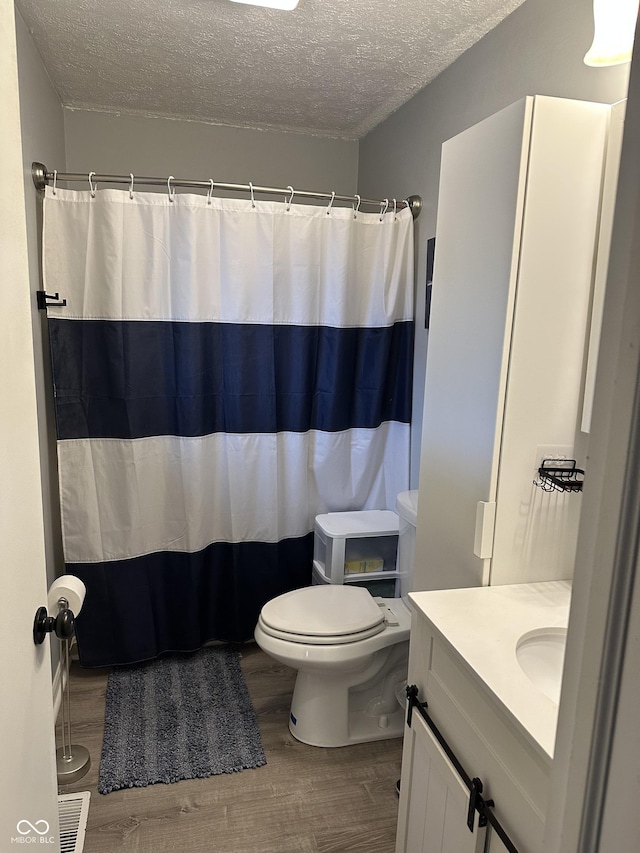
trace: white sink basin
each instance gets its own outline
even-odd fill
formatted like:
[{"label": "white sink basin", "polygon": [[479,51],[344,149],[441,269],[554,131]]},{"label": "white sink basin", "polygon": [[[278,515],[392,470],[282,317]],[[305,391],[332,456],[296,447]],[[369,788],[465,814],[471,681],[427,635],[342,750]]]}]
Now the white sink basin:
[{"label": "white sink basin", "polygon": [[566,628],[558,627],[549,627],[534,630],[523,634],[518,641],[516,647],[516,656],[519,664],[524,673],[539,690],[556,704],[559,704],[566,640]]}]

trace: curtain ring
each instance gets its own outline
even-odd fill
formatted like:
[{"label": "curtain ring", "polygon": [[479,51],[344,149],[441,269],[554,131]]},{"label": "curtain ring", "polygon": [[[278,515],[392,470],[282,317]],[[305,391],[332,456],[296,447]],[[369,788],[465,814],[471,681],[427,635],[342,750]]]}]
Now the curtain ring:
[{"label": "curtain ring", "polygon": [[53,182],[52,187],[52,195],[56,195],[57,174],[57,170],[54,170]]},{"label": "curtain ring", "polygon": [[381,223],[388,209],[389,205],[389,200],[387,199],[383,199],[385,200],[380,203],[381,211],[379,219]]},{"label": "curtain ring", "polygon": [[96,172],[90,171],[88,177],[91,197],[95,199],[97,184],[94,184],[92,179]]},{"label": "curtain ring", "polygon": [[130,173],[130,177],[129,196],[131,200],[133,200],[134,194],[134,177],[133,173]]},{"label": "curtain ring", "polygon": [[174,202],[175,192],[175,188],[172,189],[171,185],[171,181],[174,180],[174,176],[170,175],[167,181],[168,192],[169,196],[169,201],[173,203]]},{"label": "curtain ring", "polygon": [[331,195],[331,199],[328,205],[326,213],[328,215],[330,215],[333,203],[336,195],[335,191],[332,191]]},{"label": "curtain ring", "polygon": [[290,211],[294,196],[294,188],[290,185],[286,187],[288,188],[286,189],[290,191],[290,195],[287,202],[286,209],[287,212]]},{"label": "curtain ring", "polygon": [[251,197],[252,209],[256,207],[254,195],[254,190],[252,182],[249,182],[250,195]]},{"label": "curtain ring", "polygon": [[361,203],[361,196],[357,194],[353,197],[357,200],[357,204],[353,206],[353,215],[354,221],[357,217],[357,213],[358,214]]},{"label": "curtain ring", "polygon": [[214,183],[213,179],[209,179],[210,187],[207,194],[207,204],[211,206],[211,202],[212,194],[214,190]]}]

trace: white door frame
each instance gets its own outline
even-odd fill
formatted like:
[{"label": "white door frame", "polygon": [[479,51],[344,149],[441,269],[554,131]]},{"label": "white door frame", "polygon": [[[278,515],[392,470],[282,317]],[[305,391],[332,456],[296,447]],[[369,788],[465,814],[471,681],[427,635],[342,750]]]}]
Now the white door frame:
[{"label": "white door frame", "polygon": [[640,60],[632,64],[613,230],[585,485],[581,517],[549,809],[545,839],[545,853],[589,853],[630,850],[629,844],[637,844],[640,821],[637,799],[640,794],[640,740],[636,725],[640,690],[636,671],[627,665],[638,658],[640,635],[640,606],[637,579],[640,542],[640,244],[640,162],[637,155],[640,145]]}]

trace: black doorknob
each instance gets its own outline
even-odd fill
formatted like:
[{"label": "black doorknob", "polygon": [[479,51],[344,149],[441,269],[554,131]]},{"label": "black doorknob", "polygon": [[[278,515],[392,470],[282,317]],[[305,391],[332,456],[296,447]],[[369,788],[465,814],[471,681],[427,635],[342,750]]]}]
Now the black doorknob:
[{"label": "black doorknob", "polygon": [[73,612],[68,609],[61,610],[55,617],[48,615],[46,607],[42,606],[36,612],[33,628],[33,638],[36,645],[43,643],[47,633],[54,632],[59,639],[68,640],[73,636],[75,619]]}]

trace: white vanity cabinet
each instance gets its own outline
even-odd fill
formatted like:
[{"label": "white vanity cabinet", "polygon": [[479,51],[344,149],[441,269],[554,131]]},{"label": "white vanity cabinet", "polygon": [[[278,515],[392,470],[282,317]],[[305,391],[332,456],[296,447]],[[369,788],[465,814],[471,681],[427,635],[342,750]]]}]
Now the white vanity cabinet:
[{"label": "white vanity cabinet", "polygon": [[[417,686],[420,701],[427,701],[426,711],[469,779],[479,778],[483,785],[482,796],[495,802],[493,813],[519,853],[543,853],[543,838],[558,707],[532,683],[516,663],[516,646],[521,635],[545,626],[567,627],[570,592],[569,585],[561,582],[411,593],[412,619],[408,682]],[[467,826],[469,790],[416,708],[412,709],[410,726],[405,726],[396,853],[504,853],[505,847],[493,828],[481,829],[476,813],[473,833]],[[501,626],[500,614],[507,614]]]}]

